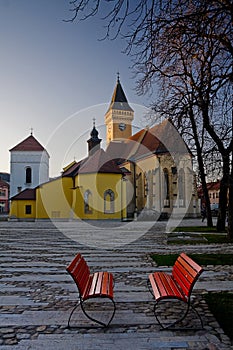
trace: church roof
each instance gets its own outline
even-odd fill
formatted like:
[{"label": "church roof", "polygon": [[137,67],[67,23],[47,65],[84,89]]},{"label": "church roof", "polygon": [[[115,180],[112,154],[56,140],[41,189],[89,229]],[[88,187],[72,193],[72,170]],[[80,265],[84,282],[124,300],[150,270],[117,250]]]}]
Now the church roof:
[{"label": "church roof", "polygon": [[22,141],[11,149],[9,150],[12,151],[43,151],[45,150],[43,146],[37,141],[35,137],[32,134],[24,140]]},{"label": "church roof", "polygon": [[26,189],[17,194],[10,199],[17,200],[36,200],[36,188],[32,188],[34,189]]},{"label": "church roof", "polygon": [[62,176],[67,177],[71,177],[79,175],[77,174],[97,173],[122,174],[122,172],[120,168],[115,164],[114,160],[111,159],[103,149],[98,149],[100,150],[97,150],[91,155],[77,163],[74,164],[65,171],[64,171]]},{"label": "church roof", "polygon": [[138,132],[127,139],[121,142],[117,142],[113,141],[109,143],[107,150],[108,154],[122,160],[128,160],[132,158],[139,158],[144,157],[151,154],[162,154],[176,152],[189,152],[178,132],[169,119],[165,119],[162,123],[156,125],[151,128],[142,129]]},{"label": "church roof", "polygon": [[118,76],[116,85],[112,96],[110,105],[108,109],[113,109],[130,111],[134,112],[133,111],[128,102],[120,81],[119,76]]}]

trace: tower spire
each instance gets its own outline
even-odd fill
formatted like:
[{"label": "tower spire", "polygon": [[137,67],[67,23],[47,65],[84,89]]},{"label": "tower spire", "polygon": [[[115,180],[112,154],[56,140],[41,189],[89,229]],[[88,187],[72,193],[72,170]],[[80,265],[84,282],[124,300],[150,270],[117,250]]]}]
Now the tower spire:
[{"label": "tower spire", "polygon": [[109,107],[105,115],[105,122],[107,129],[107,133],[106,138],[108,143],[113,140],[120,139],[125,139],[129,138],[132,134],[132,122],[134,118],[134,111],[130,106],[128,102],[120,81],[120,74],[121,73],[117,72],[117,81],[113,93]]},{"label": "tower spire", "polygon": [[93,154],[97,149],[100,149],[100,143],[102,140],[103,139],[99,139],[98,134],[99,134],[97,130],[96,131],[95,122],[95,118],[93,118],[93,128],[90,134],[90,136],[91,136],[89,140],[87,140],[88,146],[89,155]]}]

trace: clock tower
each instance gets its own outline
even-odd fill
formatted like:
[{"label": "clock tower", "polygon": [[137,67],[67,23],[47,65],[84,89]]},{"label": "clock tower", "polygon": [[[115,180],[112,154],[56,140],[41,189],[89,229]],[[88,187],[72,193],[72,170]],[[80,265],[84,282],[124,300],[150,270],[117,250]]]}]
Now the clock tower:
[{"label": "clock tower", "polygon": [[110,105],[105,115],[106,132],[107,145],[110,141],[117,140],[123,140],[129,138],[132,134],[132,122],[134,118],[134,111],[130,106],[128,102],[120,82],[119,75],[118,73],[117,81],[112,97]]}]

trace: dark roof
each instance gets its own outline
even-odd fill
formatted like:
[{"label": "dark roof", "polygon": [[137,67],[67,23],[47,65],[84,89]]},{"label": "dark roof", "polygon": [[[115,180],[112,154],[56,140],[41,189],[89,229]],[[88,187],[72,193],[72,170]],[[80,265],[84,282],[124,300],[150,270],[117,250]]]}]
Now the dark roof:
[{"label": "dark roof", "polygon": [[10,199],[12,200],[36,200],[36,188],[32,189],[26,189],[17,194]]},{"label": "dark roof", "polygon": [[[206,186],[207,184],[207,190],[210,191],[219,191],[220,189],[220,180],[218,180],[216,181],[207,183]],[[199,197],[203,195],[203,192],[202,187],[201,185],[198,189],[198,193]]]},{"label": "dark roof", "polygon": [[37,141],[33,135],[31,135],[24,140],[15,146],[11,149],[9,150],[12,151],[43,151],[45,150],[43,146]]},{"label": "dark roof", "polygon": [[103,149],[98,149],[100,150],[97,150],[92,154],[86,158],[77,163],[73,163],[68,169],[63,172],[62,176],[65,177],[67,176],[72,177],[79,175],[77,174],[98,173],[108,173],[112,174],[115,173],[122,174],[122,172],[118,165],[114,162],[114,159],[111,159],[108,155]]},{"label": "dark roof", "polygon": [[119,77],[118,77],[116,85],[112,96],[110,105],[108,109],[126,110],[134,112],[133,111],[128,102],[125,94],[122,87],[120,82]]}]

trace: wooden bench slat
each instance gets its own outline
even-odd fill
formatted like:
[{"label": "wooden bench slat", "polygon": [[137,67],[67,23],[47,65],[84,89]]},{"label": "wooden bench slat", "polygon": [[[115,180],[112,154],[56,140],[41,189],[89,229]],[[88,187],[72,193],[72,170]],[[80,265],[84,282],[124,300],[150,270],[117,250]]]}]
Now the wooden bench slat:
[{"label": "wooden bench slat", "polygon": [[[174,294],[170,285],[171,285],[170,276],[166,274],[162,273],[158,273],[159,283],[159,289],[161,285],[161,283],[163,287],[160,295],[165,297],[172,294],[172,295]],[[158,280],[157,281],[158,283]]]},{"label": "wooden bench slat", "polygon": [[173,277],[176,281],[176,282],[182,286],[182,290],[183,288],[183,287],[187,290],[188,290],[193,282],[193,278],[189,279],[190,277],[190,275],[185,271],[180,270],[178,266],[175,266],[172,273]]},{"label": "wooden bench slat", "polygon": [[109,273],[105,272],[103,274],[102,283],[101,294],[104,295],[108,295],[109,279]]},{"label": "wooden bench slat", "polygon": [[95,294],[97,295],[101,295],[102,286],[103,276],[103,272],[99,272],[98,277],[98,279],[96,285]]},{"label": "wooden bench slat", "polygon": [[174,296],[178,298],[183,300],[185,299],[184,295],[175,281],[174,282],[173,276],[167,275],[165,272],[164,277],[164,278],[169,286],[169,288],[167,288],[167,292],[169,297],[173,297]]},{"label": "wooden bench slat", "polygon": [[182,259],[181,259],[177,261],[176,265],[178,265],[181,272],[182,270],[183,272],[183,273],[188,275],[189,277],[190,275],[190,280],[191,280],[196,277],[197,273],[197,271],[184,260]]},{"label": "wooden bench slat", "polygon": [[78,263],[74,266],[72,271],[71,272],[72,275],[77,285],[80,290],[81,294],[83,294],[87,282],[89,278],[89,270],[84,260],[82,259],[80,259]]},{"label": "wooden bench slat", "polygon": [[85,300],[90,295],[90,291],[92,286],[93,280],[93,275],[90,275],[87,283],[82,295],[83,300]]},{"label": "wooden bench slat", "polygon": [[170,275],[167,274],[162,272],[155,272],[149,276],[154,296],[157,301],[164,298],[170,298],[175,297],[180,299],[185,300],[185,296],[177,286],[175,282]]},{"label": "wooden bench slat", "polygon": [[196,271],[196,272],[200,274],[203,270],[203,268],[199,265],[192,259],[190,257],[183,253],[182,252],[180,256],[188,262],[190,266],[192,266]]},{"label": "wooden bench slat", "polygon": [[153,292],[154,296],[156,300],[160,298],[161,296],[159,289],[158,289],[155,277],[155,273],[153,273],[149,275],[149,278]]},{"label": "wooden bench slat", "polygon": [[89,291],[88,295],[85,296],[85,298],[88,298],[89,295],[93,295],[95,294],[97,279],[98,281],[98,273],[94,273],[92,276],[92,283],[90,288]]},{"label": "wooden bench slat", "polygon": [[114,279],[112,273],[109,273],[109,281],[108,290],[108,294],[111,299],[113,299],[114,285]]}]

